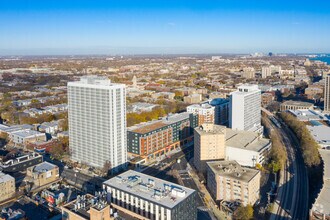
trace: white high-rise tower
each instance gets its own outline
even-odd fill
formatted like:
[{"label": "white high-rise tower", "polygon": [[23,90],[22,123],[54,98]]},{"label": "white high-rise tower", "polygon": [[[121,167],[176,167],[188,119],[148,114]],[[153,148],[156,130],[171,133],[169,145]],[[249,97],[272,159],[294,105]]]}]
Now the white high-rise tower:
[{"label": "white high-rise tower", "polygon": [[328,113],[330,113],[330,74],[328,74],[325,78],[325,87],[324,92],[325,90],[324,97],[324,111]]},{"label": "white high-rise tower", "polygon": [[119,168],[125,168],[127,160],[127,148],[126,113],[126,92],[124,84],[113,84],[107,77],[91,76],[85,76],[76,82],[68,82],[68,89],[69,119],[69,135],[70,147],[73,160],[93,166],[98,167],[102,167],[106,164],[111,166],[115,171]]},{"label": "white high-rise tower", "polygon": [[233,129],[251,131],[261,132],[262,127],[261,126],[261,91],[259,90],[257,85],[243,85],[239,86],[237,91],[231,93],[230,100],[229,123],[230,127]]}]

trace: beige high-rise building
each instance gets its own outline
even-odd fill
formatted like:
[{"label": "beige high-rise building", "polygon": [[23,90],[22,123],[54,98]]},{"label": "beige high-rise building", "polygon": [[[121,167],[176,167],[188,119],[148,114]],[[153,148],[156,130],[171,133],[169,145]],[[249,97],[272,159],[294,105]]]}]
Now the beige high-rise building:
[{"label": "beige high-rise building", "polygon": [[328,74],[325,78],[325,87],[324,92],[325,90],[324,95],[324,111],[326,112],[330,112],[330,74]]},{"label": "beige high-rise building", "polygon": [[207,163],[207,186],[211,194],[216,201],[222,200],[234,202],[235,201],[241,201],[245,205],[249,204],[253,205],[259,199],[260,189],[260,171],[255,169],[247,168],[240,166],[237,162],[232,160],[233,161],[213,161]]},{"label": "beige high-rise building", "polygon": [[225,154],[226,150],[225,147],[226,127],[209,123],[205,123],[198,127],[194,129],[194,163],[197,169],[201,172],[206,172],[206,162],[210,161],[221,160],[225,159]]},{"label": "beige high-rise building", "polygon": [[246,67],[244,68],[243,69],[243,77],[247,78],[248,79],[254,78],[255,76],[255,69],[252,67]]}]

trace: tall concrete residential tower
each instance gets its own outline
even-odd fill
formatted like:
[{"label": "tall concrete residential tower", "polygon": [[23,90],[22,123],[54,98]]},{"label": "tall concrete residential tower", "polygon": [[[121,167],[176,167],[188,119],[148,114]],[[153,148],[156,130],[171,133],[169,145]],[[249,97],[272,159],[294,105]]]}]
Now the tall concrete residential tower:
[{"label": "tall concrete residential tower", "polygon": [[329,113],[330,111],[330,74],[328,74],[325,78],[325,86],[324,101],[324,111]]},{"label": "tall concrete residential tower", "polygon": [[261,91],[259,90],[257,85],[243,85],[239,86],[237,91],[231,93],[230,100],[229,122],[230,128],[238,130],[242,130],[260,132],[262,131],[261,122]]},{"label": "tall concrete residential tower", "polygon": [[96,167],[102,167],[106,164],[110,164],[114,172],[119,168],[124,168],[127,161],[126,138],[127,140],[126,119],[126,94],[125,85],[112,83],[108,78],[96,76],[85,76],[76,82],[68,82],[68,89],[69,119],[69,134],[70,146],[73,160]]}]

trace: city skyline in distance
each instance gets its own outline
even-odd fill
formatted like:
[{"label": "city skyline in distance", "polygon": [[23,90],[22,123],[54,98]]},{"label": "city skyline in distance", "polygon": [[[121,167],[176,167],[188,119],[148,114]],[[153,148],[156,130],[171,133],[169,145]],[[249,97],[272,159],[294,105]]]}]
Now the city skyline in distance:
[{"label": "city skyline in distance", "polygon": [[266,3],[258,1],[167,1],[152,1],[146,0],[137,2],[129,0],[119,1],[97,1],[83,0],[78,2],[74,1],[32,1],[17,0],[2,2],[0,9],[0,41],[0,55],[66,55],[85,54],[180,54],[231,53],[273,52],[278,53],[330,53],[330,46],[327,37],[330,33],[328,26],[330,22],[329,2],[317,1],[312,4],[306,1],[270,1]]}]

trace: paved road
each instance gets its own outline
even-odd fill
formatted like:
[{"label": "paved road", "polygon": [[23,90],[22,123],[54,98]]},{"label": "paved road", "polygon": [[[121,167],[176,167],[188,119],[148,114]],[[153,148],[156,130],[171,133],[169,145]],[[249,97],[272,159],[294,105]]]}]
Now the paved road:
[{"label": "paved road", "polygon": [[287,151],[288,159],[284,169],[282,173],[282,178],[280,182],[278,196],[276,200],[278,204],[278,208],[276,214],[271,215],[271,220],[293,219],[296,220],[306,220],[308,215],[308,180],[307,171],[302,158],[298,142],[295,136],[289,128],[285,124],[281,123],[282,127],[280,128],[274,126],[273,128],[278,130],[285,146]]}]

